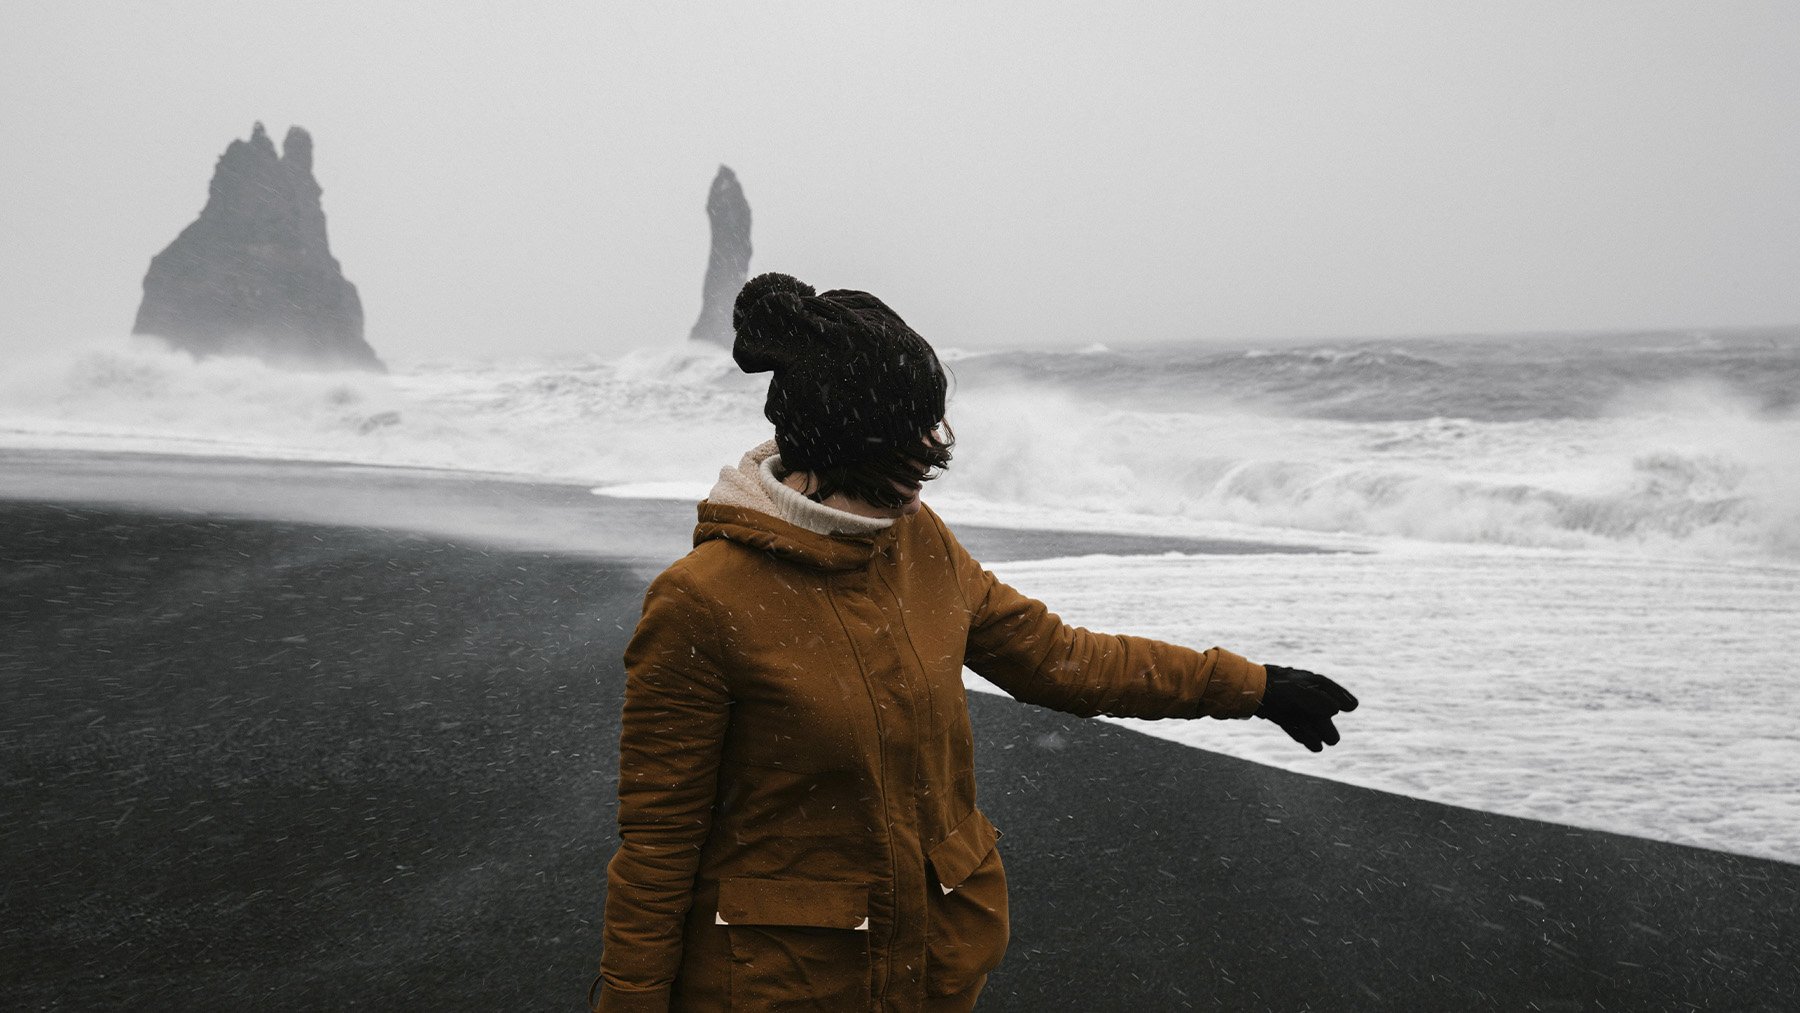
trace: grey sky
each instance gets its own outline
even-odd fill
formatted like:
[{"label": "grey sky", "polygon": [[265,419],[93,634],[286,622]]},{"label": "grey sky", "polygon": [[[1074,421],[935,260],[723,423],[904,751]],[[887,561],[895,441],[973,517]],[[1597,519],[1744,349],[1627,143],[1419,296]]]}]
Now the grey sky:
[{"label": "grey sky", "polygon": [[1800,4],[798,4],[205,3],[79,4],[13,2],[0,9],[0,351],[128,330],[149,259],[198,213],[215,157],[260,118],[277,139],[294,122],[313,132],[334,251],[364,296],[369,342],[386,357],[618,350],[682,341],[697,312],[708,239],[703,200],[720,161],[737,170],[755,213],[756,270],[783,269],[821,285],[872,289],[939,346],[1043,345],[1800,322]]}]

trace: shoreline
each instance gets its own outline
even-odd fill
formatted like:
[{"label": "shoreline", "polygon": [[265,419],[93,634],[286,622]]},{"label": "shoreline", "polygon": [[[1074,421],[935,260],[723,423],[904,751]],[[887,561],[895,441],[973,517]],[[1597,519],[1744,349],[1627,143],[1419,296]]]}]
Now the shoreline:
[{"label": "shoreline", "polygon": [[[642,565],[675,560],[690,548],[693,501],[594,495],[591,483],[566,483],[432,469],[329,462],[91,451],[24,451],[0,448],[0,502],[64,503],[270,521],[366,527],[467,540],[502,548],[562,552],[629,560]],[[1143,555],[1173,552],[1196,555],[1309,554],[1341,551],[1317,546],[1228,538],[1198,538],[957,523],[956,534],[979,560],[998,562],[1091,555]]]}]

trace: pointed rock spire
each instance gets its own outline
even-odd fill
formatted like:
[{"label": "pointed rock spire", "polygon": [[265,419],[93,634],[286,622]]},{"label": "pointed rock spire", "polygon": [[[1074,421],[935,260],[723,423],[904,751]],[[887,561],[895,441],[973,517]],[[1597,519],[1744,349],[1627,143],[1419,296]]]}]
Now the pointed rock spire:
[{"label": "pointed rock spire", "polygon": [[274,145],[269,138],[261,121],[257,121],[254,125],[249,143],[254,147],[271,155],[275,154]]},{"label": "pointed rock spire", "polygon": [[728,166],[720,165],[709,192],[707,210],[711,225],[711,246],[704,283],[702,311],[690,334],[690,340],[708,341],[729,348],[733,345],[732,308],[737,294],[747,279],[752,250],[751,239],[751,211],[735,173]]}]

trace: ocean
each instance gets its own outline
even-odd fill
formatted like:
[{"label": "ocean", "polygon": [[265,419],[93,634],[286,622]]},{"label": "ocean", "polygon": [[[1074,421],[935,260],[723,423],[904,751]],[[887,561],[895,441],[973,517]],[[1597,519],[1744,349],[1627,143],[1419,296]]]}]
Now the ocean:
[{"label": "ocean", "polygon": [[[1800,645],[1800,329],[1350,341],[1255,349],[1093,347],[1077,351],[943,352],[955,376],[949,419],[958,437],[955,462],[925,496],[950,522],[1246,540],[1315,551],[1045,559],[995,565],[996,573],[1082,626],[1234,649],[1255,659],[1326,671],[1357,693],[1364,706],[1340,721],[1344,745],[1313,756],[1262,722],[1128,722],[1151,734],[1293,770],[1447,803],[1800,863],[1800,668],[1786,654]],[[401,362],[387,375],[281,373],[244,360],[193,361],[147,342],[113,340],[16,357],[0,375],[0,447],[335,461],[577,485],[606,496],[698,499],[721,468],[766,436],[761,379],[738,373],[723,350],[694,346],[579,359]]]}]

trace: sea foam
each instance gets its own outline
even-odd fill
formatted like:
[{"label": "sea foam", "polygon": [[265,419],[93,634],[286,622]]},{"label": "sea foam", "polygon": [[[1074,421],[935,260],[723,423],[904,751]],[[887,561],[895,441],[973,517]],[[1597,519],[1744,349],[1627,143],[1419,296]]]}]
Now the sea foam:
[{"label": "sea foam", "polygon": [[[1317,381],[1333,392],[1358,381],[1388,389],[1424,361],[1434,390],[1451,389],[1443,363],[1393,352],[1286,351],[1260,356],[1258,389],[1199,386],[1174,399],[1167,376],[1219,355],[1196,351],[1181,368],[1098,349],[1091,352],[948,356],[959,373],[949,417],[959,437],[954,465],[930,496],[1021,525],[1052,509],[1089,528],[1118,528],[1121,515],[1166,518],[1171,530],[1218,524],[1335,535],[1742,558],[1800,558],[1800,416],[1712,378],[1664,371],[1577,416],[1551,397],[1544,417],[1330,417],[1278,405],[1270,392]],[[662,351],[548,361],[416,363],[388,375],[291,373],[232,358],[196,361],[150,344],[118,342],[42,354],[0,375],[0,444],[336,460],[367,464],[458,469],[611,489],[693,491],[769,432],[761,413],[763,378],[741,375],[722,349],[689,344]],[[1087,373],[1067,371],[1070,360],[1089,361]]]},{"label": "sea foam", "polygon": [[1219,643],[1259,659],[1328,673],[1358,695],[1361,707],[1337,720],[1344,743],[1311,755],[1265,721],[1126,721],[1147,734],[1296,771],[1457,805],[1800,863],[1800,734],[1791,718],[1800,708],[1800,680],[1790,656],[1800,632],[1800,568],[1472,546],[1418,545],[1408,552],[1099,558],[1005,562],[994,570],[1014,587],[1052,603],[1067,622],[1205,647]]}]

